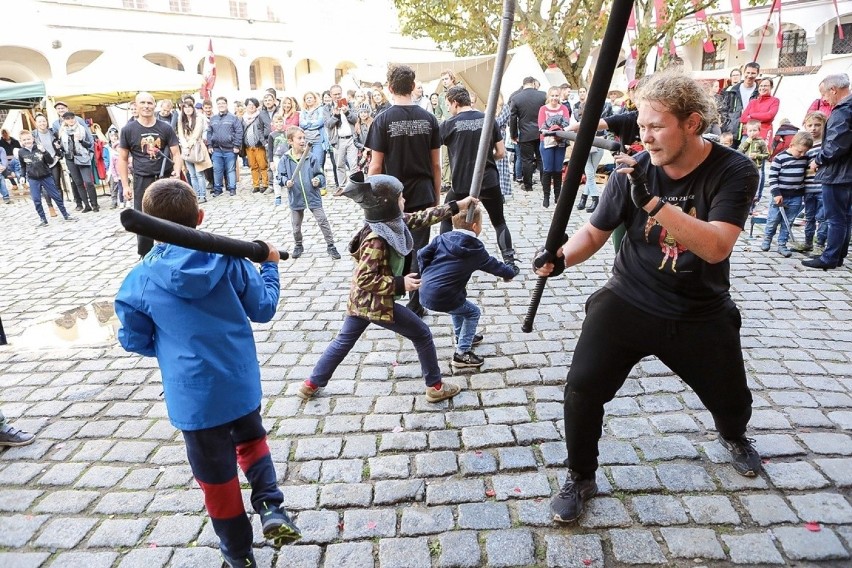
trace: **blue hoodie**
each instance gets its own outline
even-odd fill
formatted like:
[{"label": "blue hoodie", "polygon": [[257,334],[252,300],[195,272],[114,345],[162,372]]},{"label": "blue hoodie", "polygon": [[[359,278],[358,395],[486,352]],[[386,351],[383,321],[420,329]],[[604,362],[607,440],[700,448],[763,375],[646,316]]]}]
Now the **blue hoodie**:
[{"label": "blue hoodie", "polygon": [[467,231],[454,230],[440,235],[418,252],[418,259],[421,272],[421,284],[419,295],[421,305],[434,311],[447,312],[459,307],[466,301],[466,286],[473,272],[480,270],[505,278],[513,278],[515,274],[513,269],[507,264],[501,262],[489,255],[481,241],[471,233]]},{"label": "blue hoodie", "polygon": [[180,430],[197,430],[222,425],[249,414],[261,405],[260,371],[250,321],[269,322],[275,313],[279,298],[280,288],[277,263],[264,262],[259,272],[249,260],[191,250],[173,245],[158,243],[137,267],[132,269],[122,284],[115,301],[116,313],[121,323],[117,339],[126,350],[158,358],[168,414],[173,425]]}]

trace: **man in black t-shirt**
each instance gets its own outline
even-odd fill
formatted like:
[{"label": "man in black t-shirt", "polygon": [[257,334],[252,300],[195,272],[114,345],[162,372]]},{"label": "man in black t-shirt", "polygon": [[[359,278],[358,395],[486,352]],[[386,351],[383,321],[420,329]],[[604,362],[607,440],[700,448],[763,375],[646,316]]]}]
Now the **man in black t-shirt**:
[{"label": "man in black t-shirt", "polygon": [[[393,96],[394,104],[375,118],[369,130],[365,146],[373,152],[367,175],[386,174],[394,176],[402,182],[405,201],[405,212],[419,211],[439,204],[441,184],[439,124],[434,115],[414,104],[412,96],[415,80],[415,73],[409,66],[400,65],[391,68],[388,73],[388,87]],[[411,268],[412,272],[419,271],[416,252],[429,242],[430,227],[412,231],[414,250],[414,261]],[[409,308],[421,317],[426,311],[420,306],[418,292],[410,292]]]},{"label": "man in black t-shirt", "polygon": [[[144,190],[158,178],[178,176],[182,168],[182,158],[178,140],[174,130],[169,123],[157,119],[154,112],[154,97],[149,93],[142,92],[138,94],[135,100],[138,113],[137,120],[127,123],[120,132],[117,168],[126,200],[133,199],[134,209],[141,211]],[[153,240],[147,237],[137,236],[137,251],[140,256],[145,256],[153,246]],[[129,181],[129,160],[132,156],[133,180],[132,189]]]},{"label": "man in black t-shirt", "polygon": [[[755,476],[761,467],[760,457],[745,434],[751,414],[752,397],[747,385],[740,341],[740,314],[729,293],[729,257],[747,218],[758,180],[756,169],[744,155],[701,138],[707,124],[716,117],[715,101],[695,80],[677,72],[663,72],[652,77],[638,92],[638,123],[647,152],[616,158],[623,168],[611,176],[595,214],[560,250],[557,254],[567,267],[586,261],[605,243],[611,232],[623,222],[628,232],[616,258],[611,279],[586,301],[586,316],[568,374],[564,400],[566,441],[570,474],[558,496],[550,505],[556,521],[570,522],[580,517],[585,501],[596,494],[597,444],[601,435],[605,404],[611,400],[624,382],[633,366],[646,356],[655,355],[691,387],[714,418],[720,444],[731,452],[733,468],[742,475]],[[550,276],[554,265],[549,263],[536,273]]]},{"label": "man in black t-shirt", "polygon": [[[448,149],[452,175],[452,189],[445,195],[445,203],[466,197],[470,192],[484,120],[484,113],[473,109],[469,93],[463,86],[453,86],[447,92],[446,98],[451,116],[440,127],[441,141]],[[492,128],[491,141],[491,150],[487,155],[479,197],[494,227],[498,244],[505,263],[511,265],[519,273],[515,260],[512,238],[505,220],[503,196],[500,189],[499,176],[495,160],[502,159],[505,155],[505,146],[499,130],[495,123]],[[441,233],[452,231],[452,222],[448,219],[441,223]]]}]

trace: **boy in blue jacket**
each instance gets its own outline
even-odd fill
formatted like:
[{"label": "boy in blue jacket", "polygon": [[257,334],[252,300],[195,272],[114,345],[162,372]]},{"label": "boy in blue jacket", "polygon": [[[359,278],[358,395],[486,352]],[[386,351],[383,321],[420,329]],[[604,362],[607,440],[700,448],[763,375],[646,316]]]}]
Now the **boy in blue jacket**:
[{"label": "boy in blue jacket", "polygon": [[421,274],[420,301],[425,308],[439,312],[445,312],[451,314],[456,342],[456,349],[451,364],[453,368],[480,367],[485,360],[472,351],[472,346],[480,343],[483,338],[476,330],[480,316],[480,309],[466,297],[466,286],[473,272],[479,270],[493,274],[509,281],[517,274],[511,265],[499,261],[488,253],[478,237],[481,231],[481,211],[477,206],[471,222],[467,222],[465,211],[452,216],[454,230],[440,235],[418,252]]},{"label": "boy in blue jacket", "polygon": [[[252,527],[244,509],[236,468],[239,464],[252,488],[251,503],[260,518],[264,535],[277,546],[296,540],[302,536],[281,507],[282,499],[260,414],[261,394],[260,372],[250,321],[267,322],[274,316],[279,298],[278,251],[272,247],[259,272],[248,260],[157,243],[123,281],[114,303],[121,326],[117,339],[126,350],[158,359],[170,422],[182,431],[192,472],[204,493],[205,505],[221,544],[220,549],[228,566],[254,566]],[[194,228],[203,220],[192,187],[178,180],[165,179],[154,182],[146,191],[142,204],[144,213]]]}]

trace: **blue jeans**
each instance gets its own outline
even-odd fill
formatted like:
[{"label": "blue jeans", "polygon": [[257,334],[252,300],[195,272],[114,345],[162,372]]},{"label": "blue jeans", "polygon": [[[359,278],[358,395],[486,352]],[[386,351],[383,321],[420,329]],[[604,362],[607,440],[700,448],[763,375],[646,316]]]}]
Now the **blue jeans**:
[{"label": "blue jeans", "polygon": [[198,171],[196,164],[190,162],[184,161],[187,171],[190,184],[195,191],[198,199],[203,199],[206,195],[206,181],[203,173]]},{"label": "blue jeans", "polygon": [[1,177],[0,178],[0,196],[2,196],[2,199],[6,201],[10,200],[10,195],[7,188],[5,179]]},{"label": "blue jeans", "polygon": [[428,326],[407,307],[394,302],[393,323],[372,321],[359,317],[347,315],[338,334],[326,349],[314,368],[309,379],[312,384],[318,387],[326,386],[335,370],[352,349],[359,338],[371,323],[399,334],[413,342],[421,365],[421,369],[427,386],[432,386],[441,382],[441,373],[431,332]]},{"label": "blue jeans", "polygon": [[816,234],[816,244],[821,247],[825,244],[827,236],[827,226],[825,222],[825,217],[822,197],[822,193],[806,193],[804,199],[805,221],[804,240],[806,245],[812,245],[814,241],[814,237]]},{"label": "blue jeans", "polygon": [[591,197],[596,197],[599,195],[596,181],[596,174],[598,166],[603,156],[603,150],[592,147],[588,158],[584,168],[584,172],[586,177],[586,184],[584,193]]},{"label": "blue jeans", "polygon": [[556,173],[561,172],[566,151],[567,148],[563,146],[545,147],[542,141],[539,148],[542,161],[542,171],[545,172]]},{"label": "blue jeans", "polygon": [[455,335],[457,339],[457,345],[456,352],[462,354],[471,350],[473,340],[481,314],[480,309],[468,299],[463,304],[457,308],[448,312],[451,316]]},{"label": "blue jeans", "polygon": [[789,237],[789,233],[780,212],[780,207],[783,207],[791,226],[796,216],[801,212],[803,205],[803,197],[800,196],[796,197],[784,198],[781,206],[775,205],[774,198],[770,200],[770,205],[767,214],[767,219],[765,229],[764,242],[771,242],[780,224],[780,230],[778,240],[778,247],[786,246]]},{"label": "blue jeans", "polygon": [[828,226],[826,244],[821,259],[824,263],[834,266],[838,265],[847,256],[850,238],[850,229],[852,229],[852,184],[839,185],[831,184],[823,184],[823,201],[825,213],[825,221]]},{"label": "blue jeans", "polygon": [[213,193],[217,195],[223,193],[223,186],[225,182],[224,176],[227,175],[227,188],[229,192],[235,192],[237,180],[236,173],[236,168],[237,154],[230,150],[215,149],[212,155],[213,168],[214,172]]},{"label": "blue jeans", "polygon": [[46,192],[55,203],[60,212],[64,218],[68,218],[69,215],[64,205],[63,199],[59,191],[55,185],[52,176],[41,179],[28,178],[31,197],[37,212],[42,221],[47,220],[42,204],[42,189]]},{"label": "blue jeans", "polygon": [[513,172],[514,180],[519,181],[522,179],[522,161],[520,148],[519,144],[515,144],[514,149],[514,167]]}]

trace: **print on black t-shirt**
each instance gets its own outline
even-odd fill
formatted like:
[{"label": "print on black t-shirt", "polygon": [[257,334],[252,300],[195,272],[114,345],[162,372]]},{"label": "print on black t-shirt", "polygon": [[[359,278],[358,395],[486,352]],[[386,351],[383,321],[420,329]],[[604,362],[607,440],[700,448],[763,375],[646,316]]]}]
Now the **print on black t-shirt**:
[{"label": "print on black t-shirt", "polygon": [[[128,149],[133,159],[133,174],[148,177],[169,176],[173,167],[171,160],[170,148],[179,144],[177,137],[170,124],[163,121],[157,120],[152,126],[148,127],[142,125],[137,121],[128,122],[121,130],[119,144],[121,149]],[[163,166],[164,156],[168,157],[164,171]]]},{"label": "print on black t-shirt", "polygon": [[[458,113],[445,121],[440,128],[442,143],[448,147],[451,166],[453,191],[458,199],[469,195],[484,119],[484,113],[476,110],[471,110]],[[486,163],[481,186],[481,196],[496,197],[500,195],[499,176],[492,150],[495,143],[503,139],[495,123],[492,128],[492,136],[489,145],[489,151],[486,155]]]},{"label": "print on black t-shirt", "polygon": [[[609,233],[623,223],[627,226],[627,235],[615,260],[612,275],[606,286],[637,308],[659,316],[680,320],[701,319],[717,315],[733,305],[729,292],[729,259],[711,265],[680,244],[660,225],[632,203],[628,178],[625,174],[613,173],[589,222],[596,228]],[[751,202],[756,192],[758,178],[756,169],[749,159],[735,151],[714,143],[706,159],[690,173],[679,179],[670,179],[660,167],[652,166],[647,151],[635,155],[638,165],[647,172],[647,188],[652,195],[661,196],[666,202],[703,221],[719,221],[742,228],[747,218]]]}]

